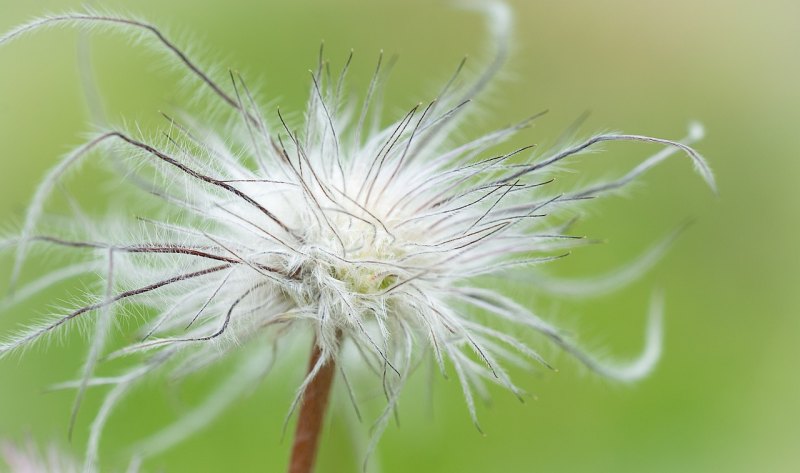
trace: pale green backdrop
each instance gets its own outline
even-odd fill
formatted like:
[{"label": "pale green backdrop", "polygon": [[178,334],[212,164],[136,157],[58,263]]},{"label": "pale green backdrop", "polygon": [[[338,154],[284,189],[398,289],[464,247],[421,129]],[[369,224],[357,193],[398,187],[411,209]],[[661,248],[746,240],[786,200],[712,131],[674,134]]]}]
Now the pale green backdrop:
[{"label": "pale green backdrop", "polygon": [[[717,199],[707,190],[686,161],[677,159],[652,173],[628,197],[601,201],[579,230],[610,242],[581,250],[562,264],[564,273],[593,274],[626,260],[689,217],[696,221],[658,268],[636,285],[613,297],[585,302],[540,298],[536,302],[545,312],[579,330],[582,341],[620,355],[635,353],[640,345],[644,314],[651,289],[663,288],[667,296],[665,358],[652,377],[634,386],[617,386],[598,379],[558,355],[559,374],[513,373],[523,386],[537,394],[538,401],[522,404],[498,388],[491,406],[479,408],[485,437],[473,429],[456,382],[439,380],[430,401],[423,372],[409,386],[401,404],[401,426],[390,425],[376,457],[383,472],[800,472],[800,320],[799,181],[800,175],[800,3],[791,0],[517,1],[514,51],[501,83],[483,103],[485,112],[464,132],[479,132],[547,108],[552,112],[514,143],[548,142],[584,110],[593,112],[584,130],[613,129],[680,139],[690,119],[702,120],[709,134],[698,147],[715,169],[721,190]],[[165,27],[200,56],[238,70],[286,109],[301,108],[320,40],[324,39],[331,59],[344,58],[351,47],[357,51],[352,87],[364,87],[379,49],[401,54],[388,94],[388,110],[398,110],[427,99],[466,53],[476,68],[488,50],[478,17],[423,1],[143,1],[96,1],[97,5],[141,15]],[[79,88],[75,32],[49,30],[0,49],[0,220],[13,229],[43,172],[91,128]],[[205,432],[145,465],[148,472],[282,472],[289,442],[281,442],[281,423],[301,373],[287,368],[239,402]],[[43,387],[77,374],[84,348],[78,336],[0,362],[0,436],[21,439],[28,433],[46,443],[51,440],[80,453],[98,397],[89,396],[71,446],[65,439],[72,394],[42,394]],[[161,67],[159,57],[112,34],[98,34],[92,40],[99,83],[113,119],[155,125],[158,111],[178,108],[184,99],[174,73]],[[168,389],[151,382],[123,405],[111,421],[103,449],[105,464],[124,464],[123,446],[164,422],[171,411]],[[352,445],[351,427],[335,412],[325,430],[319,472],[358,471],[361,458]],[[587,156],[572,168],[581,180],[627,170],[652,149],[628,144],[608,146],[608,154]],[[0,31],[40,13],[80,7],[79,0],[0,1]],[[52,303],[44,293],[39,300],[0,315],[0,329],[4,333]],[[215,372],[186,389],[199,389],[220,379]],[[108,188],[86,186],[85,195],[104,195]],[[9,274],[9,260],[2,259],[0,273]]]}]

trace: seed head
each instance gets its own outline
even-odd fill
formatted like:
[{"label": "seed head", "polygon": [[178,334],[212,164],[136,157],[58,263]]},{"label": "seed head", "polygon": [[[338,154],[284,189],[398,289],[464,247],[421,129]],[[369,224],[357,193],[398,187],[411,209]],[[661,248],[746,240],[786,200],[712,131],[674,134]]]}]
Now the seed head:
[{"label": "seed head", "polygon": [[[169,118],[160,138],[147,138],[119,129],[104,130],[65,158],[45,177],[32,202],[16,246],[15,280],[32,250],[57,246],[82,254],[81,262],[54,271],[16,292],[18,297],[79,274],[95,271],[103,275],[103,289],[88,303],[24,331],[0,344],[0,353],[8,353],[87,318],[96,319],[91,346],[81,379],[59,386],[77,388],[79,400],[88,386],[113,386],[95,423],[88,461],[95,461],[99,433],[111,409],[138,380],[165,368],[176,378],[198,371],[224,358],[239,357],[238,369],[208,402],[146,445],[146,454],[168,447],[215,414],[241,390],[263,376],[270,350],[296,334],[312,334],[322,354],[298,390],[292,411],[309,383],[327,362],[341,359],[342,372],[371,368],[383,381],[389,403],[376,423],[380,433],[394,409],[401,387],[422,356],[433,356],[443,374],[454,371],[476,425],[474,393],[485,393],[485,382],[498,383],[521,397],[525,395],[505,370],[508,363],[548,365],[527,334],[538,333],[602,375],[625,381],[637,380],[652,369],[660,352],[660,304],[654,304],[643,356],[627,364],[599,361],[528,306],[504,293],[502,280],[528,278],[538,287],[556,293],[578,295],[611,290],[638,276],[666,249],[673,236],[656,245],[636,262],[600,280],[560,281],[543,277],[536,266],[567,256],[570,249],[588,241],[569,233],[572,214],[594,198],[613,194],[674,153],[685,154],[713,189],[713,177],[704,159],[688,145],[702,135],[697,125],[682,142],[628,134],[602,133],[544,150],[529,146],[491,153],[544,114],[540,114],[466,141],[455,140],[476,107],[471,102],[486,89],[505,60],[511,15],[505,6],[491,2],[482,6],[498,51],[495,61],[475,78],[465,78],[464,63],[433,98],[411,106],[387,125],[381,123],[380,98],[388,68],[382,54],[366,92],[352,95],[345,84],[352,54],[335,76],[321,54],[317,69],[311,72],[308,104],[303,117],[260,106],[241,76],[231,72],[229,87],[217,83],[155,27],[142,21],[91,12],[41,18],[0,37],[0,45],[34,28],[66,24],[86,28],[107,26],[143,34],[152,39],[213,94],[217,104],[233,117],[226,123],[189,116]],[[128,198],[117,214],[105,219],[71,218],[49,225],[43,207],[70,170],[90,158],[113,166],[138,201]],[[664,148],[620,178],[565,192],[553,185],[561,164],[612,140],[652,143]],[[132,305],[146,308],[146,323],[138,339],[107,354],[107,333]],[[136,359],[135,366],[113,377],[93,376],[99,357]],[[359,354],[344,361],[344,351]]]}]

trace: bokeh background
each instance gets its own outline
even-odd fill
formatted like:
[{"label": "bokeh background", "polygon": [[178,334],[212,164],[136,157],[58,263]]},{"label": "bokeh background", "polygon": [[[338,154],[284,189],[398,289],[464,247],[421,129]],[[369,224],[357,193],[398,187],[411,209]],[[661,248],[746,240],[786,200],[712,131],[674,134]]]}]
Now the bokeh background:
[{"label": "bokeh background", "polygon": [[[709,134],[698,146],[716,171],[721,194],[714,198],[684,159],[676,159],[651,173],[626,197],[600,201],[578,230],[609,242],[580,250],[553,270],[565,274],[599,274],[630,258],[690,217],[696,221],[654,271],[620,294],[587,301],[539,298],[534,301],[551,317],[575,328],[584,342],[618,356],[635,354],[641,345],[644,315],[652,288],[663,288],[667,297],[665,355],[655,374],[634,386],[619,386],[598,379],[562,356],[555,356],[559,373],[513,373],[539,400],[522,404],[498,388],[492,405],[479,408],[485,437],[472,427],[457,382],[438,380],[430,396],[424,371],[415,377],[401,401],[401,426],[391,425],[380,443],[375,462],[383,472],[800,472],[800,253],[797,249],[800,195],[800,3],[792,0],[516,1],[514,50],[500,85],[482,101],[483,111],[464,133],[478,133],[547,108],[552,112],[512,144],[548,143],[585,110],[592,112],[583,130],[611,129],[680,139],[690,119],[702,120]],[[165,27],[200,57],[239,71],[285,109],[301,110],[321,39],[336,67],[352,47],[356,52],[351,88],[365,87],[379,49],[401,55],[388,90],[387,111],[394,112],[429,98],[466,53],[474,71],[489,55],[481,18],[438,2],[187,0],[127,2],[108,0],[95,5],[139,14]],[[8,230],[18,222],[38,180],[62,153],[76,145],[91,128],[79,81],[75,31],[46,31],[0,49],[0,217]],[[148,472],[283,471],[290,441],[281,441],[281,422],[303,370],[283,369],[198,435],[145,465]],[[85,347],[77,333],[63,342],[0,361],[0,438],[49,440],[79,453],[99,397],[92,394],[83,410],[71,445],[65,440],[72,393],[42,393],[44,387],[77,374]],[[92,35],[94,68],[112,120],[153,127],[160,123],[157,111],[179,108],[186,98],[175,72],[161,67],[160,57],[113,34]],[[174,410],[168,389],[155,381],[136,392],[112,418],[103,445],[104,470],[126,463],[125,446],[166,421]],[[325,430],[318,471],[360,471],[360,457],[352,432],[369,426],[348,424],[340,410],[349,407],[340,401]],[[618,143],[601,155],[584,156],[572,168],[579,179],[622,173],[653,149]],[[0,31],[40,13],[81,7],[79,0],[0,1]],[[1,334],[39,313],[49,302],[47,295],[0,315]],[[101,200],[109,189],[90,179],[81,187],[82,196]],[[222,370],[207,374],[183,391],[201,391],[219,380]],[[0,267],[5,282],[11,263],[4,257]]]}]

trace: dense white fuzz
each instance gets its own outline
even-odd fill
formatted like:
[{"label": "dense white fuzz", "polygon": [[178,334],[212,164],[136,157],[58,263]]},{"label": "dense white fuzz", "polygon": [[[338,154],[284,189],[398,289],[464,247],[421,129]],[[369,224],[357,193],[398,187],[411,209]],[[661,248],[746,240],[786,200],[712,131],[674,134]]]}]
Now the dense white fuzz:
[{"label": "dense white fuzz", "polygon": [[74,459],[67,456],[57,449],[53,447],[49,448],[44,455],[31,441],[23,447],[19,447],[8,442],[3,442],[0,446],[0,451],[2,454],[2,465],[9,469],[2,469],[11,473],[38,473],[42,472],[63,473],[80,473],[80,465]]},{"label": "dense white fuzz", "polygon": [[[323,355],[298,389],[292,411],[317,371],[329,360],[338,360],[343,370],[373,369],[382,379],[388,404],[375,423],[378,434],[392,417],[402,386],[423,354],[433,357],[443,373],[453,372],[462,386],[469,411],[476,423],[475,395],[486,396],[486,382],[498,384],[523,397],[506,370],[507,364],[550,366],[528,342],[534,332],[604,376],[626,381],[638,380],[652,369],[659,357],[661,306],[655,301],[642,356],[630,363],[605,363],[585,351],[530,308],[504,294],[496,278],[518,278],[556,294],[587,295],[618,289],[651,267],[674,239],[674,234],[619,271],[598,279],[569,281],[545,277],[536,267],[562,257],[586,240],[568,234],[570,216],[593,198],[615,192],[674,154],[685,154],[713,189],[714,179],[704,159],[689,146],[701,133],[696,126],[682,142],[610,132],[548,150],[525,147],[494,155],[489,153],[542,114],[465,142],[453,142],[459,126],[472,108],[469,102],[490,83],[505,59],[512,15],[503,4],[474,2],[485,13],[499,51],[490,66],[471,80],[462,77],[462,67],[435,98],[412,107],[381,127],[380,92],[386,66],[381,59],[367,91],[351,97],[345,84],[348,61],[340,75],[333,75],[323,59],[311,77],[307,110],[303,119],[287,119],[281,110],[259,106],[241,76],[231,73],[229,86],[219,85],[155,28],[143,22],[94,13],[54,16],[31,22],[0,38],[0,45],[34,29],[62,24],[80,27],[108,26],[144,32],[188,70],[234,118],[223,124],[192,118],[170,119],[161,138],[147,139],[117,129],[98,134],[55,166],[36,192],[16,245],[15,281],[21,274],[28,256],[41,248],[60,247],[85,255],[85,260],[36,279],[15,292],[20,299],[59,281],[95,270],[103,275],[104,288],[91,303],[31,327],[0,343],[1,356],[87,318],[97,319],[81,379],[58,386],[83,391],[91,386],[112,386],[93,426],[86,466],[95,466],[101,430],[116,403],[146,374],[167,368],[177,378],[203,369],[225,357],[238,357],[242,366],[198,409],[142,446],[142,453],[154,454],[201,427],[248,385],[261,378],[275,355],[268,350],[291,332],[312,333]],[[106,162],[122,172],[143,205],[128,204],[114,220],[98,220],[83,241],[51,230],[44,207],[71,169],[88,160]],[[647,142],[664,148],[621,178],[562,193],[551,186],[559,164],[609,141]],[[133,304],[147,309],[144,329],[126,345],[105,354],[107,334]],[[140,363],[119,376],[94,377],[95,366],[104,358],[130,357]],[[354,400],[359,388],[344,382]],[[343,356],[344,351],[359,353],[359,361]]]}]

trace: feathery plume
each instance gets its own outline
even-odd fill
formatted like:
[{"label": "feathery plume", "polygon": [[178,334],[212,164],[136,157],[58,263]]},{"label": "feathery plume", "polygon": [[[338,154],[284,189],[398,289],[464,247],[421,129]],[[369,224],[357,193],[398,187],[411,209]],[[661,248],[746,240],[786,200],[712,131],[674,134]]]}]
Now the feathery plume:
[{"label": "feathery plume", "polygon": [[[144,454],[153,454],[194,432],[241,392],[263,377],[281,339],[304,333],[314,335],[313,357],[289,412],[308,404],[308,392],[327,391],[334,376],[357,366],[373,370],[385,386],[387,406],[375,423],[374,443],[394,412],[400,390],[421,357],[432,356],[443,374],[454,370],[476,427],[475,393],[484,394],[486,382],[500,384],[521,398],[524,394],[505,369],[508,363],[550,365],[525,334],[537,333],[601,375],[629,382],[648,374],[659,357],[661,305],[655,298],[642,357],[627,363],[598,359],[529,307],[505,294],[497,278],[524,277],[541,290],[574,296],[608,292],[635,280],[665,252],[675,235],[655,245],[638,260],[603,278],[568,281],[546,277],[537,266],[562,258],[588,240],[569,234],[570,215],[595,198],[613,194],[674,154],[685,155],[713,190],[714,178],[706,161],[690,146],[703,135],[697,124],[684,139],[676,141],[631,134],[603,133],[545,150],[530,146],[490,153],[532,124],[542,113],[467,141],[455,142],[458,132],[475,108],[472,102],[488,87],[506,60],[512,14],[501,2],[474,3],[486,18],[498,54],[476,78],[467,79],[462,65],[434,98],[414,105],[388,125],[382,125],[381,98],[387,67],[382,55],[364,95],[350,95],[345,84],[352,53],[337,77],[321,53],[317,70],[311,71],[308,105],[302,120],[259,105],[243,77],[231,71],[227,87],[216,81],[156,27],[144,21],[94,12],[48,16],[20,26],[0,38],[0,46],[43,27],[70,26],[88,30],[106,28],[139,35],[163,50],[233,117],[226,123],[194,117],[167,118],[167,127],[160,138],[146,138],[123,129],[103,130],[64,158],[45,176],[31,203],[19,236],[4,245],[16,249],[12,278],[15,285],[30,254],[45,246],[77,252],[84,258],[14,290],[20,299],[60,281],[93,272],[101,274],[104,286],[90,302],[29,327],[0,343],[0,357],[92,317],[96,320],[81,378],[57,387],[77,389],[76,411],[85,390],[98,385],[111,388],[92,428],[86,465],[96,465],[100,434],[111,410],[137,382],[154,372],[167,370],[178,379],[226,358],[238,356],[240,368],[197,410],[143,445]],[[91,220],[91,228],[69,228],[69,219],[48,226],[44,207],[71,171],[90,159],[110,163],[145,206],[134,206],[145,215],[134,219],[132,207],[109,219]],[[635,142],[659,145],[664,148],[621,177],[563,193],[553,185],[559,166],[608,142]],[[131,305],[147,308],[147,323],[137,340],[108,353],[108,334]],[[103,357],[136,359],[130,369],[113,377],[97,377],[94,370]],[[361,362],[345,361],[344,351],[356,352]]]}]

